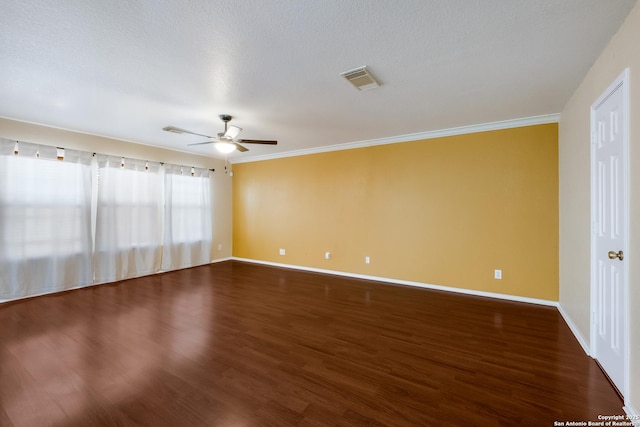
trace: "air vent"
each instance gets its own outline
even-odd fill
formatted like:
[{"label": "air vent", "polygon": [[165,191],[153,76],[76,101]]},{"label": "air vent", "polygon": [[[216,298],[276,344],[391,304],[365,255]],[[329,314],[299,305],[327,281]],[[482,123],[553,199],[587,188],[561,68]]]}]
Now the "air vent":
[{"label": "air vent", "polygon": [[340,74],[359,90],[366,90],[375,88],[380,86],[380,84],[371,73],[366,66],[364,66],[359,68],[347,71]]}]

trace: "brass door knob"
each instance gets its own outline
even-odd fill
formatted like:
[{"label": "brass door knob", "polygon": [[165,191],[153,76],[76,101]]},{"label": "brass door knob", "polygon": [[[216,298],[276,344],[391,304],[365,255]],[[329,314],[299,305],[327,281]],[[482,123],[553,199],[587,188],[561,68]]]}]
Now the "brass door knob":
[{"label": "brass door knob", "polygon": [[613,251],[609,251],[608,254],[609,259],[614,259],[618,258],[621,262],[623,260],[624,256],[623,251],[621,250],[617,252]]}]

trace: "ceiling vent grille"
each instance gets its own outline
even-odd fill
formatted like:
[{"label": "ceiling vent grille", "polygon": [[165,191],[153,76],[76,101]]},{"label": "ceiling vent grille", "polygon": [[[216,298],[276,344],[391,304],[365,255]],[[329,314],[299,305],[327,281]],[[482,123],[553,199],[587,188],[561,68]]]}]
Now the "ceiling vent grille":
[{"label": "ceiling vent grille", "polygon": [[371,73],[366,66],[364,66],[359,68],[348,71],[341,73],[341,75],[359,90],[366,90],[376,88],[381,85]]}]

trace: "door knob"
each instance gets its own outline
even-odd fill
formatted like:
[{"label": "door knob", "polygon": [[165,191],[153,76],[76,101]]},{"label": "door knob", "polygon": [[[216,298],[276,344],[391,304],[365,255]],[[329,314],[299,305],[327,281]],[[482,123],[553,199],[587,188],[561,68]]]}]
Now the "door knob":
[{"label": "door knob", "polygon": [[618,258],[621,262],[623,260],[624,256],[623,251],[621,250],[617,252],[613,251],[609,251],[608,254],[609,259],[614,259]]}]

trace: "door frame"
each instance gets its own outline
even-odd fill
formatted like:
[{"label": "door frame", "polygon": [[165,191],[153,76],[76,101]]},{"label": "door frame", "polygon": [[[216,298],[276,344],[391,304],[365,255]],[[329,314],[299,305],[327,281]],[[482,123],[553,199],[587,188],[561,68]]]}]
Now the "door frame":
[{"label": "door frame", "polygon": [[625,400],[629,390],[630,356],[630,329],[629,284],[629,263],[630,255],[629,251],[630,215],[630,150],[629,131],[630,123],[629,68],[626,68],[600,96],[592,105],[590,111],[590,125],[591,147],[590,172],[591,186],[590,190],[591,204],[591,245],[590,266],[591,272],[590,287],[590,356],[598,360],[596,317],[597,297],[596,285],[597,277],[596,228],[596,192],[595,125],[596,110],[613,92],[620,88],[622,89],[624,123],[622,129],[622,153],[624,157],[623,190],[623,221],[627,235],[623,247],[626,262],[622,266],[624,277],[622,285],[623,305],[623,314],[621,319],[624,324],[624,334],[622,338],[624,345],[623,358],[624,378],[622,387],[619,391]]}]

